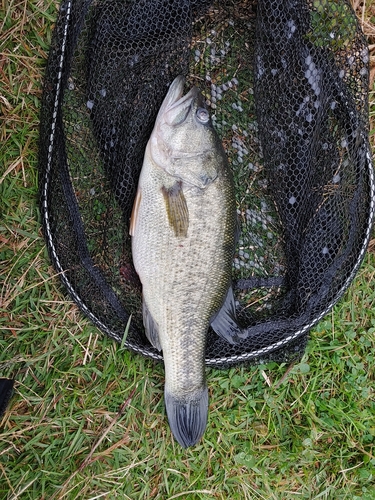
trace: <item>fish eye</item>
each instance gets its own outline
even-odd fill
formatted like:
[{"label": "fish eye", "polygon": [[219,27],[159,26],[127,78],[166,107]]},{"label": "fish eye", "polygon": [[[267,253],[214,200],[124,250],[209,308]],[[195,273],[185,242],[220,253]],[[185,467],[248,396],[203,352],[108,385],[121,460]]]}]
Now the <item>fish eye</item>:
[{"label": "fish eye", "polygon": [[196,112],[197,119],[201,122],[203,123],[207,123],[208,122],[210,118],[209,113],[205,108],[198,108]]}]

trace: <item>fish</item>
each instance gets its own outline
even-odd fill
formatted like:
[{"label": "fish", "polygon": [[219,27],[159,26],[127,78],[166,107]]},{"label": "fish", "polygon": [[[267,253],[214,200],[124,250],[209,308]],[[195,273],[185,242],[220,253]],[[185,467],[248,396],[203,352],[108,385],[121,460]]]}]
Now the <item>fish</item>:
[{"label": "fish", "polygon": [[165,370],[165,382],[164,397],[167,416],[172,433],[180,445],[185,448],[195,445],[204,434],[208,416],[208,391],[205,373],[205,351],[207,334],[210,324],[217,333],[230,341],[240,332],[237,326],[235,304],[231,281],[231,271],[236,237],[237,219],[233,178],[223,146],[213,126],[201,92],[194,86],[184,95],[185,78],[179,75],[171,84],[157,116],[152,133],[147,144],[130,223],[133,263],[142,284],[143,320],[146,335],[151,344],[162,352]]}]

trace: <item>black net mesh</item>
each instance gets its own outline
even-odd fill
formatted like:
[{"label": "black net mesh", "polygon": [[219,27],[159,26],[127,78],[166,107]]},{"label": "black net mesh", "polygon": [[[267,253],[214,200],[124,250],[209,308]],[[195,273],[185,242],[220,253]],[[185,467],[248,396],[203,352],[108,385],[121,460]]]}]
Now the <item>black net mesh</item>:
[{"label": "black net mesh", "polygon": [[142,323],[141,286],[132,264],[129,230],[129,219],[145,149],[158,110],[171,82],[179,74],[187,76],[187,88],[196,85],[202,90],[233,170],[241,231],[233,263],[233,279],[240,323],[248,338],[233,346],[209,330],[205,363],[220,368],[256,360],[286,360],[302,355],[309,329],[327,313],[347,289],[365,254],[373,220],[374,180],[367,134],[368,48],[348,1],[308,0],[213,1],[203,0],[64,0],[61,5],[48,60],[41,117],[40,164],[41,207],[45,234],[51,258],[70,295],[88,317],[104,332],[120,342],[131,317],[126,347],[155,359],[163,359],[145,338]]}]

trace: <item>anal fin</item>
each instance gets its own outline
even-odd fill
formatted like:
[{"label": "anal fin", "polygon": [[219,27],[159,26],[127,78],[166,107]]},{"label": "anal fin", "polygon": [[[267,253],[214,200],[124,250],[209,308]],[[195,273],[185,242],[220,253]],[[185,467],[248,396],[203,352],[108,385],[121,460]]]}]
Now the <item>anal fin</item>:
[{"label": "anal fin", "polygon": [[163,350],[162,349],[159,338],[159,328],[157,324],[151,314],[144,299],[143,299],[143,322],[145,329],[146,336],[150,343],[159,351]]},{"label": "anal fin", "polygon": [[211,326],[217,334],[231,344],[237,344],[248,336],[238,324],[236,317],[236,309],[234,296],[232,286],[230,286],[227,293],[225,300],[221,308],[211,321]]}]

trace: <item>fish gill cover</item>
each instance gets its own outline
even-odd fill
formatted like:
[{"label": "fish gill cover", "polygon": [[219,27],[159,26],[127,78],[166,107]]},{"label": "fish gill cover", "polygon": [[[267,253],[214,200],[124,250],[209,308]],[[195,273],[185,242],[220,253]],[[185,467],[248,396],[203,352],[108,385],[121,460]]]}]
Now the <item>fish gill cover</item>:
[{"label": "fish gill cover", "polygon": [[173,79],[180,74],[187,78],[187,88],[197,85],[202,91],[233,171],[240,231],[232,271],[239,323],[246,336],[233,346],[209,330],[205,364],[222,368],[245,362],[292,359],[302,356],[310,328],[332,308],[353,280],[366,251],[374,214],[374,180],[368,136],[368,48],[351,6],[347,0],[240,0],[64,0],[61,4],[50,51],[44,84],[40,137],[40,195],[44,231],[51,259],[74,302],[104,332],[121,343],[131,314],[130,329],[123,345],[134,351],[161,361],[162,355],[146,340],[142,322],[141,285],[132,263],[129,220],[145,150],[158,110]]}]

